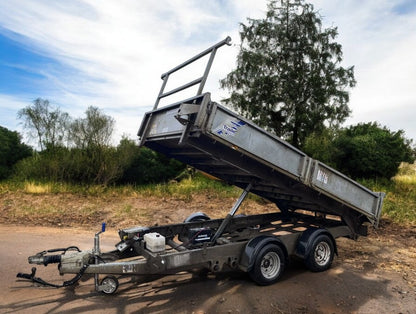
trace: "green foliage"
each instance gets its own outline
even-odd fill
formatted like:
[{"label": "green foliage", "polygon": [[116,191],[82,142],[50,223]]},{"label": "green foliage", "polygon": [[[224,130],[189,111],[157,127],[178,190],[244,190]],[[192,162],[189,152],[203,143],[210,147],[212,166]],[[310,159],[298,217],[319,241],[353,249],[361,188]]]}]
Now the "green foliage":
[{"label": "green foliage", "polygon": [[145,148],[138,148],[134,141],[124,138],[118,147],[110,146],[115,122],[113,118],[104,114],[98,107],[90,107],[86,110],[85,117],[72,120],[67,113],[63,113],[57,108],[52,108],[48,100],[38,98],[29,106],[19,111],[19,117],[25,121],[25,126],[32,138],[37,138],[41,150],[31,158],[19,162],[16,167],[15,176],[18,180],[26,180],[80,183],[87,185],[97,184],[106,186],[110,184],[143,184],[164,182],[176,177],[183,171],[184,165]]},{"label": "green foliage", "polygon": [[391,180],[381,180],[369,179],[365,181],[361,180],[361,183],[373,190],[385,192],[386,196],[383,203],[382,215],[391,219],[396,222],[404,224],[412,225],[414,226],[416,222],[416,164],[411,165],[406,163],[399,168],[398,174]]},{"label": "green foliage", "polygon": [[335,158],[338,169],[354,178],[390,178],[396,175],[401,162],[413,162],[415,157],[411,145],[411,140],[404,139],[404,132],[401,130],[394,132],[390,131],[387,127],[382,127],[374,122],[372,123],[364,123],[349,127],[343,130],[339,135],[334,144],[336,148],[336,153]]},{"label": "green foliage", "polygon": [[413,162],[415,159],[415,152],[412,146],[412,141],[405,138],[402,130],[395,132],[391,131],[386,127],[382,127],[375,122],[370,123],[363,123],[334,131],[327,130],[323,132],[313,134],[306,139],[304,149],[306,153],[319,160],[330,165],[349,176],[355,179],[362,178],[384,178],[389,179],[396,175],[401,162]]},{"label": "green foliage", "polygon": [[146,148],[140,148],[131,140],[127,139],[123,139],[118,147],[97,146],[89,147],[84,149],[78,148],[72,148],[58,147],[53,150],[46,150],[36,154],[31,158],[27,158],[17,163],[15,170],[15,178],[20,181],[33,180],[44,182],[65,182],[75,184],[79,183],[87,185],[92,185],[96,184],[106,186],[110,184],[133,184],[137,185],[162,182],[167,181],[177,176],[184,169],[184,165],[174,160],[169,159],[157,153]]},{"label": "green foliage", "polygon": [[52,106],[49,101],[38,97],[32,104],[18,111],[18,117],[24,121],[24,126],[27,130],[30,137],[36,139],[41,150],[55,147],[63,145],[66,139],[66,133],[70,118],[68,114],[63,112],[58,108]]},{"label": "green foliage", "polygon": [[18,161],[32,155],[32,148],[21,142],[21,138],[20,134],[14,131],[11,131],[6,128],[0,126],[0,180],[5,179],[11,175],[13,167]]},{"label": "green foliage", "polygon": [[122,175],[122,169],[118,163],[118,156],[116,148],[110,147],[101,148],[100,150],[90,149],[65,148],[61,147],[53,150],[46,150],[37,154],[31,158],[24,159],[16,165],[15,175],[16,179],[23,180],[32,180],[62,182],[89,184],[98,184],[107,185],[113,182]]},{"label": "green foliage", "polygon": [[221,87],[232,91],[231,96],[225,101],[257,124],[275,133],[298,147],[302,146],[306,137],[311,133],[321,131],[326,123],[333,126],[343,122],[350,113],[348,106],[349,96],[346,89],[355,85],[353,67],[343,68],[340,64],[342,60],[342,46],[334,41],[337,35],[337,28],[322,29],[321,15],[311,5],[301,0],[270,1],[265,19],[248,19],[248,24],[241,24],[241,45],[236,67],[221,83]]},{"label": "green foliage", "polygon": [[117,182],[120,184],[145,184],[161,182],[165,182],[179,175],[184,170],[185,165],[173,159],[170,159],[161,154],[146,148],[139,148],[134,141],[124,138],[121,141],[117,149],[120,155],[123,159],[121,163],[124,165],[124,170],[122,176]]},{"label": "green foliage", "polygon": [[70,126],[70,140],[77,148],[86,149],[109,146],[114,129],[115,122],[113,118],[105,114],[97,107],[90,106],[85,113],[85,118],[79,118],[73,121]]},{"label": "green foliage", "polygon": [[303,151],[315,159],[325,163],[330,166],[336,168],[336,164],[334,159],[335,151],[334,141],[337,135],[337,130],[326,128],[319,132],[315,132],[308,136],[305,140]]},{"label": "green foliage", "polygon": [[104,114],[97,107],[89,107],[85,113],[85,118],[78,118],[72,122],[68,114],[61,112],[59,108],[51,108],[49,101],[37,98],[32,105],[20,110],[18,116],[25,120],[25,126],[30,133],[31,137],[37,137],[40,145],[41,151],[29,159],[21,161],[16,167],[16,177],[22,180],[33,180],[81,183],[86,184],[99,184],[106,185],[114,182],[123,174],[123,165],[118,162],[122,159],[118,154],[117,149],[109,145],[114,128],[114,119]]}]

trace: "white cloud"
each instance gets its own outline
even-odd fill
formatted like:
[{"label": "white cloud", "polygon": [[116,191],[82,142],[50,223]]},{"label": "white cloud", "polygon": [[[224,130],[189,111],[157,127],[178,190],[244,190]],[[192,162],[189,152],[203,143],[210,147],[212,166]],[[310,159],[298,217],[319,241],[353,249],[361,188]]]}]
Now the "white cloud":
[{"label": "white cloud", "polygon": [[[339,26],[339,41],[343,46],[346,66],[354,65],[357,85],[351,92],[350,106],[353,112],[352,117],[348,120],[348,124],[354,124],[360,122],[377,121],[395,131],[401,129],[405,130],[408,137],[416,139],[416,124],[407,117],[416,117],[416,95],[414,91],[416,72],[416,61],[413,56],[416,49],[416,14],[415,7],[404,1],[327,1],[319,1],[326,9],[327,15],[326,22]],[[404,5],[404,10],[400,12],[396,9],[399,4]]]},{"label": "white cloud", "polygon": [[[55,89],[48,90],[47,95],[36,95],[59,103],[74,116],[80,116],[90,104],[98,106],[117,119],[118,135],[128,133],[135,137],[142,113],[152,107],[161,84],[160,75],[181,62],[230,34],[234,44],[238,44],[238,24],[246,21],[246,17],[260,18],[264,16],[267,1],[256,1],[246,0],[236,1],[140,0],[101,1],[93,0],[63,1],[0,0],[0,26],[17,34],[16,39],[37,52],[55,59],[66,67],[61,68],[47,67],[41,72]],[[352,118],[349,123],[378,120],[389,127],[405,129],[410,137],[416,138],[416,131],[412,122],[405,123],[402,115],[387,113],[402,110],[406,116],[416,116],[416,98],[413,88],[416,69],[413,53],[416,49],[416,16],[414,11],[397,12],[392,1],[352,1],[315,0],[311,2],[321,11],[326,26],[338,26],[339,36],[337,40],[343,45],[346,66],[355,65],[355,72],[358,83],[351,93]],[[213,93],[213,99],[217,101],[226,96],[226,91],[218,90],[218,81],[234,67],[238,46],[224,48],[218,53],[205,89]]]},{"label": "white cloud", "polygon": [[[14,38],[39,53],[53,58],[70,68],[65,70],[52,68],[43,69],[42,73],[48,83],[58,89],[42,96],[58,102],[73,115],[81,115],[87,106],[93,105],[109,109],[117,119],[118,134],[126,133],[135,135],[143,109],[137,109],[137,121],[131,125],[131,108],[146,107],[148,111],[153,105],[161,84],[160,74],[225,37],[231,32],[237,34],[239,20],[243,19],[234,11],[238,9],[241,14],[256,12],[258,5],[247,2],[247,11],[231,2],[208,1],[204,2],[179,0],[173,1],[94,1],[90,0],[70,2],[40,1],[21,0],[12,2],[0,2],[0,21],[2,26],[19,35]],[[218,94],[218,80],[224,76],[234,64],[236,49],[230,51],[223,56],[219,52],[205,90],[213,91],[214,96]],[[202,75],[201,67],[196,77]],[[172,83],[178,83],[173,75]]]}]

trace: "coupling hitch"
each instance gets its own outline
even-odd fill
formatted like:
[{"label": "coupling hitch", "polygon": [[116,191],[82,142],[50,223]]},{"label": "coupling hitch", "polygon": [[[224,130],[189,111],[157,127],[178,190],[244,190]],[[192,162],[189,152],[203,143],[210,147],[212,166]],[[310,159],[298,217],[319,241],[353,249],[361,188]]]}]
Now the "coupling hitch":
[{"label": "coupling hitch", "polygon": [[[61,263],[62,256],[68,251],[73,250],[80,252],[82,251],[79,248],[75,246],[71,246],[66,248],[60,248],[42,251],[32,256],[28,257],[28,261],[30,264],[34,264],[47,266],[49,264],[57,264]],[[84,265],[76,276],[70,280],[63,282],[63,284],[59,285],[47,282],[40,278],[35,276],[37,270],[36,267],[32,267],[30,274],[24,273],[18,273],[16,277],[19,278],[26,279],[39,284],[56,288],[69,286],[75,284],[81,277],[84,273],[88,266],[89,265]],[[56,252],[61,252],[61,255],[46,255],[49,253],[54,253]]]},{"label": "coupling hitch", "polygon": [[31,264],[35,264],[47,266],[49,264],[56,263],[60,263],[61,261],[61,255],[50,255],[46,256],[38,255],[34,255],[36,256],[32,256],[28,257],[28,262]]},{"label": "coupling hitch", "polygon": [[[66,248],[59,248],[42,251],[32,256],[28,257],[29,264],[34,264],[46,266],[50,264],[58,264],[58,268],[61,273],[62,269],[69,264],[73,263],[74,259],[78,265],[76,274],[73,278],[60,284],[56,284],[48,282],[36,276],[36,267],[31,268],[31,273],[18,273],[17,278],[25,279],[43,285],[57,288],[70,286],[78,282],[84,274],[90,264],[99,264],[105,261],[101,258],[100,241],[99,235],[105,231],[106,224],[103,223],[100,231],[95,234],[94,241],[94,246],[92,251],[81,251],[77,246],[70,246]],[[115,292],[118,286],[118,280],[112,276],[106,277],[99,283],[99,273],[94,273],[94,283],[96,291],[100,291],[107,294],[111,294]],[[66,254],[69,251],[75,251],[74,253]],[[61,254],[49,254],[52,253],[56,253],[58,252]]]},{"label": "coupling hitch", "polygon": [[[33,256],[28,257],[28,262],[31,264],[35,264],[47,266],[49,264],[56,263],[60,263],[62,255],[64,255],[67,251],[74,250],[81,252],[81,251],[78,247],[74,246],[69,246],[71,247],[64,248],[60,248],[48,250],[43,251],[38,253]],[[59,255],[45,255],[49,253],[54,253],[57,252],[63,252]]]}]

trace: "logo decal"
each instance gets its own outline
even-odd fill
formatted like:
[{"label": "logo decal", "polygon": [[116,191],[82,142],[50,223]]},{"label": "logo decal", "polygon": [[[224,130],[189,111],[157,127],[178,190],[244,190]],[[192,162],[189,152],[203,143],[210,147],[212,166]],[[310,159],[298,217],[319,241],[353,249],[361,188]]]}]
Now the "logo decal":
[{"label": "logo decal", "polygon": [[235,136],[242,126],[246,125],[246,123],[245,122],[238,119],[227,119],[223,124],[216,128],[214,132],[219,135],[231,136]]},{"label": "logo decal", "polygon": [[327,173],[321,170],[318,170],[317,176],[317,180],[325,184],[329,183],[328,182],[328,179],[329,177]]}]

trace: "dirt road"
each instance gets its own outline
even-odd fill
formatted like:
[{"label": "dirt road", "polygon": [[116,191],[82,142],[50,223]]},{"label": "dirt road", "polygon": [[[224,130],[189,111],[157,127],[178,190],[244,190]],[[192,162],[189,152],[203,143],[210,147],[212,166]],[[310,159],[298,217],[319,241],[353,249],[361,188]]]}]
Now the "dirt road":
[{"label": "dirt road", "polygon": [[[301,263],[295,262],[291,264],[279,282],[271,286],[262,287],[256,286],[244,273],[224,273],[203,278],[194,278],[189,274],[181,274],[167,277],[148,283],[125,281],[121,284],[117,294],[112,296],[101,295],[94,292],[92,279],[81,283],[76,287],[58,289],[38,287],[29,282],[16,280],[16,272],[30,272],[31,265],[27,264],[27,256],[46,249],[76,245],[83,249],[92,248],[94,230],[35,227],[0,225],[1,248],[0,263],[1,288],[0,301],[0,313],[71,313],[75,312],[102,313],[152,313],[156,312],[195,313],[414,313],[416,307],[415,230],[411,229],[409,234],[396,239],[379,231],[357,241],[342,239],[338,240],[339,254],[330,270],[323,273],[312,273],[306,270]],[[117,241],[116,230],[109,229],[102,237],[102,250],[111,249]],[[39,266],[38,276],[61,280],[54,265],[46,267]],[[390,229],[388,233],[395,229],[390,226],[385,226],[384,230]]]}]

